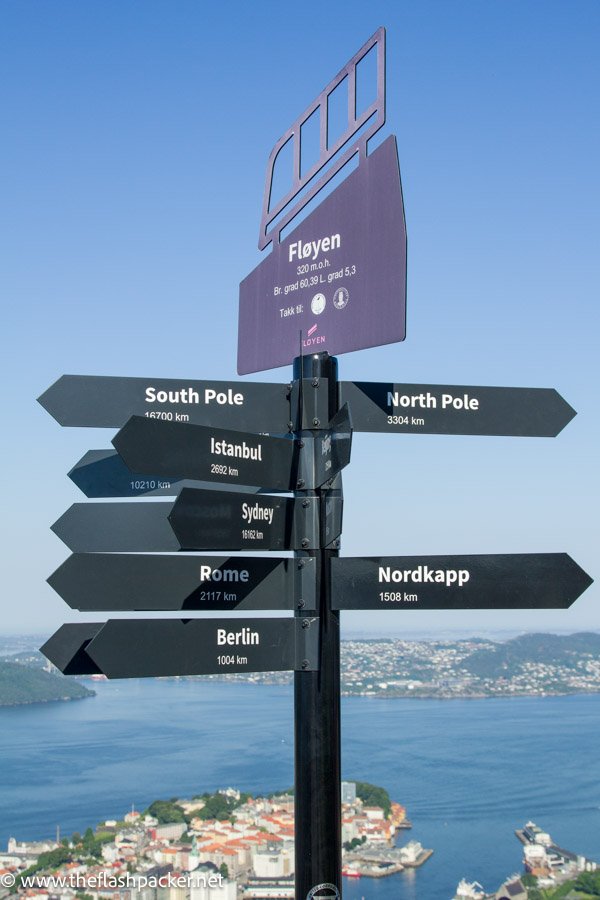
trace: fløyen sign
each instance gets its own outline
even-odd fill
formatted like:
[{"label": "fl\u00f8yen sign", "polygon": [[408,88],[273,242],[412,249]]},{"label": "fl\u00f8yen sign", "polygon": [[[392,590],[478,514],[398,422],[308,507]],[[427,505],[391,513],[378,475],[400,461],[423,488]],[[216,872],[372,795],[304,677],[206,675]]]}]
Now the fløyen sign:
[{"label": "fl\u00f8yen sign", "polygon": [[[392,134],[375,151],[368,153],[368,142],[385,123],[385,31],[380,27],[276,143],[270,155],[267,168],[258,249],[272,245],[270,254],[239,284],[238,374],[245,374],[291,363],[298,354],[298,336],[301,331],[303,352],[341,353],[403,340],[405,336],[406,285],[406,234],[396,139]],[[352,162],[358,165],[299,225],[294,222],[300,212],[333,177]],[[330,97],[337,90],[346,90],[346,120],[336,129],[331,116]],[[291,150],[291,162],[284,181],[292,186],[284,195],[276,196],[274,174],[284,164],[286,149]],[[374,58],[375,78],[367,86],[368,100],[361,104],[361,76],[367,55]],[[311,147],[306,130],[309,120],[317,123],[319,134],[318,149]],[[290,226],[295,229],[282,240],[282,231]]]}]

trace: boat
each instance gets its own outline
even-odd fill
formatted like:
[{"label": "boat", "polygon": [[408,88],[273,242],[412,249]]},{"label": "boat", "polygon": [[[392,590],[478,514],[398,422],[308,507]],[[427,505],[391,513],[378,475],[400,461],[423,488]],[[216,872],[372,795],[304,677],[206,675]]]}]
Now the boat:
[{"label": "boat", "polygon": [[355,869],[347,866],[342,868],[342,875],[351,878],[361,878],[361,873]]}]

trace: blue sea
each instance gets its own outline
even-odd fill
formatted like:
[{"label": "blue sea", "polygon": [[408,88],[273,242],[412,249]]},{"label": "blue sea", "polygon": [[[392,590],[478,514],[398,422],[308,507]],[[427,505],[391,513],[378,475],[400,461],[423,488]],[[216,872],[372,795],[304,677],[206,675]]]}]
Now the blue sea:
[{"label": "blue sea", "polygon": [[[381,783],[407,809],[414,828],[401,834],[403,839],[415,838],[435,853],[421,869],[382,879],[344,880],[345,898],[357,900],[449,900],[461,877],[479,881],[489,890],[497,888],[505,877],[521,870],[521,848],[513,831],[532,818],[562,846],[600,861],[600,695],[452,701],[349,698],[342,700],[343,778]],[[254,793],[283,789],[293,784],[293,697],[291,687],[150,680],[95,683],[96,697],[81,701],[0,709],[0,850],[12,834],[19,839],[35,839],[82,830],[106,818],[120,817],[133,805],[142,810],[154,799],[184,796],[231,785]]]}]

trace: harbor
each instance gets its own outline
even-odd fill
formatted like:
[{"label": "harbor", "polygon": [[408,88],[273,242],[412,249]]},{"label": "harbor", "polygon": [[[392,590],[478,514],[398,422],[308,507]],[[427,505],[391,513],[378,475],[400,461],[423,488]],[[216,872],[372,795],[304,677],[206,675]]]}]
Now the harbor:
[{"label": "harbor", "polygon": [[347,877],[363,877],[380,878],[399,873],[408,868],[420,868],[432,855],[434,850],[423,848],[419,842],[414,840],[402,847],[383,847],[365,844],[359,850],[344,853],[342,874]]},{"label": "harbor", "polygon": [[470,882],[463,878],[458,885],[453,900],[527,900],[529,895],[525,882],[536,891],[549,891],[553,893],[543,896],[555,897],[554,890],[560,890],[560,896],[582,896],[575,890],[590,886],[600,887],[600,880],[597,876],[599,869],[598,864],[582,855],[562,848],[554,843],[549,833],[544,831],[530,820],[523,828],[515,830],[515,835],[523,845],[523,858],[524,876],[514,875],[507,879],[496,892],[487,893],[479,882]]}]

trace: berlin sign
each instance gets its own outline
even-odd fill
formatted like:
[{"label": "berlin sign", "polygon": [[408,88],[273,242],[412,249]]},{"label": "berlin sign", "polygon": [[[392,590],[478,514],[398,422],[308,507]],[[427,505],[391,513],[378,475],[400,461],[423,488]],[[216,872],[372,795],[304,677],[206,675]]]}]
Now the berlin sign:
[{"label": "berlin sign", "polygon": [[156,619],[114,620],[84,626],[65,624],[40,649],[65,674],[104,674],[109,678],[129,678],[221,674],[240,672],[311,670],[317,669],[318,621],[310,618],[228,619]]}]

